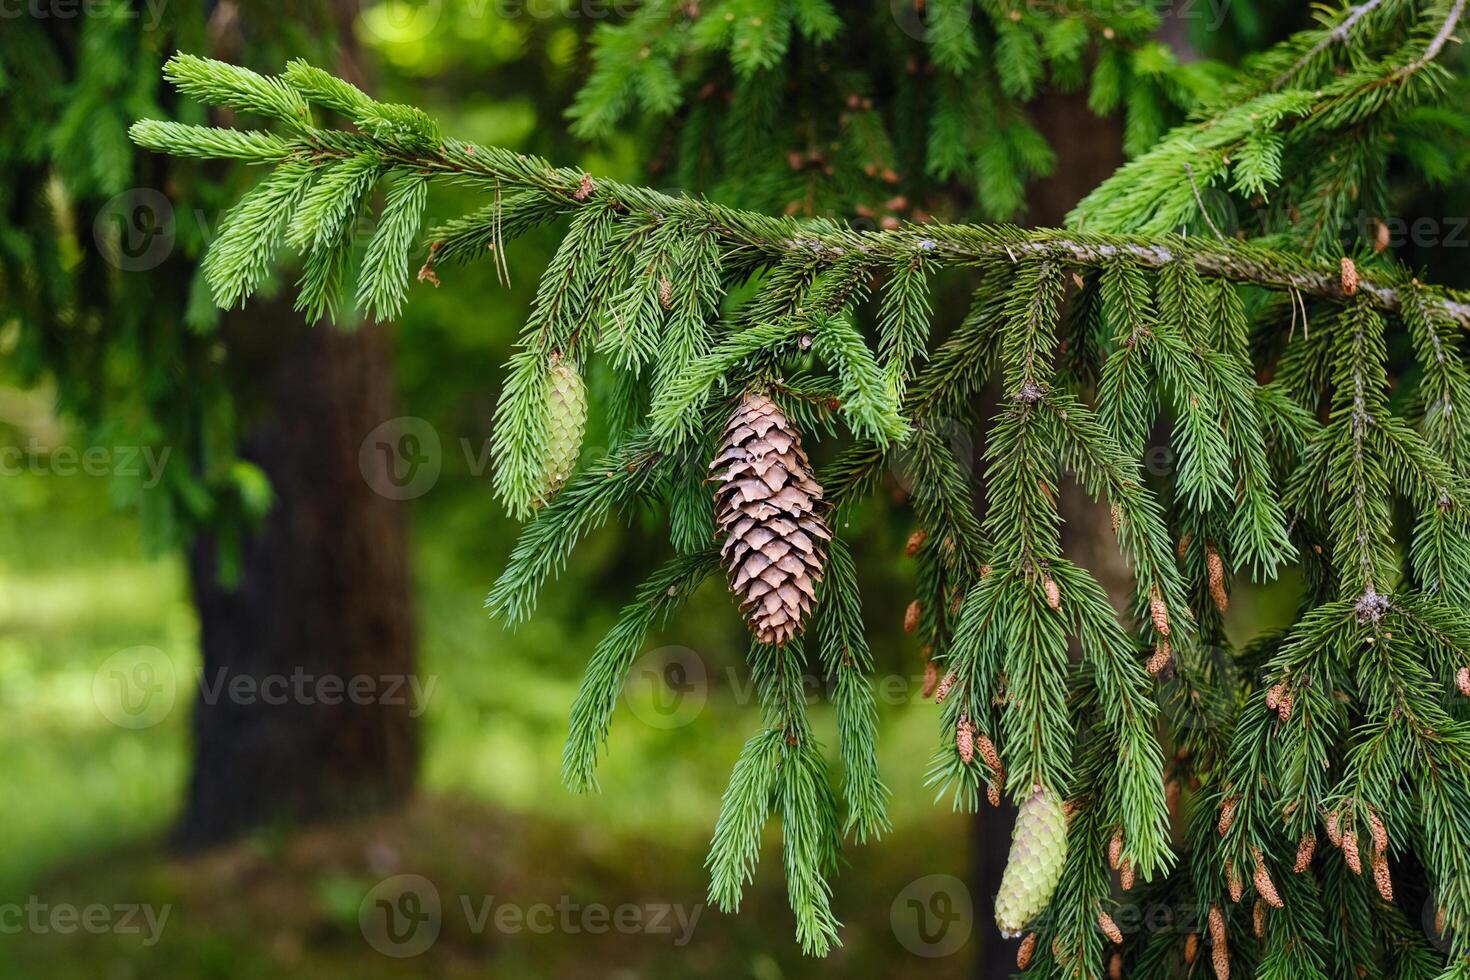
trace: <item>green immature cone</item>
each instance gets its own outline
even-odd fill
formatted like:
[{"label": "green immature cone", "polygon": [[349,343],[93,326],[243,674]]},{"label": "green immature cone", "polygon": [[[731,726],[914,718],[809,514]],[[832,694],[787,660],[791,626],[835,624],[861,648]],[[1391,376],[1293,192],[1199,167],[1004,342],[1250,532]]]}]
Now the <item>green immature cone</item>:
[{"label": "green immature cone", "polygon": [[551,500],[566,482],[574,469],[579,456],[587,419],[587,403],[585,383],[573,363],[557,355],[553,355],[548,373],[546,396],[547,439],[545,450],[545,465],[542,489],[537,502],[538,507]]},{"label": "green immature cone", "polygon": [[1013,833],[1013,838],[1000,889],[995,902],[997,926],[1005,937],[1020,936],[1026,925],[1039,915],[1050,900],[1060,878],[1067,852],[1067,819],[1061,804],[1050,791],[1038,786],[1020,809]]}]

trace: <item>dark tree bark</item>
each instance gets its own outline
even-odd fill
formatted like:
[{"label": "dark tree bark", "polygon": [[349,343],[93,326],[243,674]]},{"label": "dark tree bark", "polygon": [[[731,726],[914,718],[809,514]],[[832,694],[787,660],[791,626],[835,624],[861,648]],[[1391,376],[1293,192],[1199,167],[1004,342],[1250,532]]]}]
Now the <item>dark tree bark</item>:
[{"label": "dark tree bark", "polygon": [[[195,766],[175,841],[186,849],[217,843],[263,824],[350,815],[391,805],[409,794],[416,780],[418,741],[409,679],[416,668],[403,504],[381,497],[369,484],[384,486],[359,466],[359,449],[368,433],[395,414],[386,336],[373,326],[348,335],[329,327],[308,328],[285,305],[265,303],[226,319],[226,341],[241,377],[250,377],[263,413],[244,438],[241,455],[265,470],[278,498],[259,532],[242,543],[240,580],[230,588],[219,579],[219,542],[205,537],[191,549],[189,567],[201,625],[204,680],[194,713]],[[242,685],[245,696],[232,695],[230,682]],[[369,695],[352,697],[354,681]]]}]

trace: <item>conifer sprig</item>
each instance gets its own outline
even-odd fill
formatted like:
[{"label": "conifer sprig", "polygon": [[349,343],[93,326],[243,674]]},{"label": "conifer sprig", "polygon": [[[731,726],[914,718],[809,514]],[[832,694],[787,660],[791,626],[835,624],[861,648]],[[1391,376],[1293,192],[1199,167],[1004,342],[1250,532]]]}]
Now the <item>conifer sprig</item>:
[{"label": "conifer sprig", "polygon": [[[1175,234],[1202,198],[1165,172],[1188,158],[1195,178],[1269,191],[1291,149],[1349,119],[1373,126],[1420,97],[1437,70],[1419,62],[1460,6],[1383,1],[1325,31],[1371,29],[1393,43],[1383,65],[1344,61],[1321,33],[1297,39],[1259,65],[1259,77],[1291,76],[1167,140],[1083,207],[1090,227],[1120,227],[1110,209],[1132,180],[1151,198],[1136,234],[929,223],[860,232],[831,221],[775,217],[599,178],[504,150],[445,139],[417,109],[385,105],[299,62],[276,79],[185,56],[168,69],[187,93],[276,121],[282,135],[138,122],[135,140],[176,155],[250,160],[274,167],[229,215],[205,267],[218,303],[238,304],[260,286],[281,242],[302,253],[301,308],[316,316],[336,307],[353,246],[349,233],[381,180],[392,180],[354,294],[370,315],[393,316],[409,298],[409,256],[431,185],[450,180],[483,190],[488,205],[431,231],[423,279],[455,262],[493,254],[503,271],[507,242],[533,226],[565,219],[564,242],[545,272],[502,388],[495,439],[497,493],[528,525],[486,605],[510,623],[521,621],[582,536],[624,507],[666,507],[672,558],[641,587],[591,657],[573,711],[563,762],[568,785],[589,790],[627,670],[648,638],[719,564],[706,470],[715,437],[747,392],[771,399],[787,420],[775,440],[849,440],[799,496],[840,506],[899,473],[922,533],[911,540],[920,591],[911,627],[930,648],[941,734],[928,779],[964,809],[1001,796],[1066,800],[1073,815],[1060,891],[1040,919],[1034,969],[1103,972],[1112,880],[1196,899],[1210,914],[1215,963],[1314,975],[1343,956],[1397,957],[1372,924],[1393,889],[1389,854],[1414,854],[1454,931],[1453,956],[1469,956],[1470,734],[1442,699],[1470,689],[1470,628],[1463,591],[1470,578],[1470,381],[1458,350],[1470,303],[1380,260],[1362,271],[1341,256]],[[829,884],[844,832],[861,841],[887,827],[859,583],[848,545],[834,539],[807,640],[749,648],[763,719],[736,762],[710,848],[711,900],[733,910],[754,872],[764,822],[779,813],[788,891],[802,948],[820,954],[840,940]],[[581,392],[579,370],[601,358],[616,379],[616,446],[561,487],[545,481],[556,377]],[[1135,581],[1132,610],[1120,617],[1095,578],[1064,551],[1059,495],[1071,477],[1111,509],[1118,548]],[[1295,562],[1304,571],[1303,613],[1287,632],[1231,651],[1221,620],[1236,575],[1270,576]],[[837,796],[806,710],[806,670],[832,677],[845,794]],[[977,508],[969,430],[977,393],[994,379],[1003,393],[985,432],[985,512]],[[1028,91],[1032,24],[1024,17],[994,42],[1009,92]],[[935,322],[930,296],[943,269],[972,278],[974,307],[954,329]],[[1390,390],[1386,334],[1402,323],[1422,371]],[[779,58],[780,38],[750,34],[750,83]],[[1140,466],[1155,431],[1168,439],[1178,466],[1149,474]],[[1129,957],[1168,969],[1168,944],[1124,936]],[[319,128],[310,105],[353,121],[356,133]],[[818,2],[795,30],[811,38],[829,31]],[[1171,816],[1185,807],[1187,861],[1170,840]],[[1405,504],[1416,520],[1406,548],[1390,529]],[[943,51],[958,66],[977,56],[959,42]],[[1076,45],[1062,36],[1048,42],[1057,61]],[[1427,31],[1409,6],[1443,16]],[[669,97],[656,74],[641,98]],[[1314,857],[1304,840],[1342,839]],[[1330,75],[1321,95],[1294,87]],[[1329,199],[1343,173],[1322,176]],[[1325,928],[1324,907],[1348,910]]]}]

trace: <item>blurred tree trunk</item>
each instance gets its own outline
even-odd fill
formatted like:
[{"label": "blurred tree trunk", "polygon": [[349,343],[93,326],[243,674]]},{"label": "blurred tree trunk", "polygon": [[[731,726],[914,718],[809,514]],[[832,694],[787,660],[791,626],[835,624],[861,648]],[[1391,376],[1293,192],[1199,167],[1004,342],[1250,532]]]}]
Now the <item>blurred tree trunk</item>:
[{"label": "blurred tree trunk", "polygon": [[[277,498],[259,531],[241,544],[237,577],[222,579],[220,542],[204,536],[191,547],[188,570],[200,621],[203,680],[194,713],[195,765],[175,840],[181,848],[206,847],[268,824],[345,816],[392,806],[412,792],[418,771],[418,707],[413,698],[416,657],[403,505],[374,491],[388,462],[374,454],[360,460],[360,446],[371,431],[396,415],[387,336],[379,326],[346,333],[329,326],[308,327],[285,300],[255,300],[242,312],[226,315],[222,329],[246,429],[239,455],[262,467]],[[365,84],[353,31],[357,0],[329,0],[339,42],[336,71],[359,85]],[[211,17],[210,32],[215,55],[233,61],[244,43],[236,5],[221,3]]]},{"label": "blurred tree trunk", "polygon": [[[1033,185],[1028,196],[1028,224],[1040,227],[1061,227],[1070,208],[1123,163],[1121,122],[1116,116],[1100,119],[1087,108],[1085,95],[1049,95],[1033,105],[1033,118],[1057,153],[1058,165],[1054,175]],[[1006,801],[999,809],[982,808],[973,822],[971,885],[979,937],[974,975],[982,980],[1001,980],[1015,973],[1014,960],[1019,941],[1001,939],[994,925],[994,903],[1008,855],[1011,829],[1016,817],[1016,808]],[[1092,501],[1073,480],[1062,481],[1059,508],[1063,518],[1062,543],[1067,556],[1091,571],[1114,599],[1127,594],[1128,571],[1111,540],[1111,526],[1106,506]]]},{"label": "blurred tree trunk", "polygon": [[[418,743],[411,684],[416,660],[403,505],[376,494],[359,465],[359,449],[368,432],[395,415],[386,334],[370,326],[350,335],[329,327],[306,328],[284,303],[266,303],[226,319],[226,340],[270,407],[244,438],[240,455],[263,468],[278,497],[258,533],[242,543],[238,583],[221,584],[218,541],[203,537],[191,549],[189,569],[201,626],[203,681],[193,720],[196,748],[194,770],[176,840],[184,848],[213,844],[265,824],[354,814],[394,804],[412,791],[417,771]],[[354,682],[366,696],[352,696]]]}]

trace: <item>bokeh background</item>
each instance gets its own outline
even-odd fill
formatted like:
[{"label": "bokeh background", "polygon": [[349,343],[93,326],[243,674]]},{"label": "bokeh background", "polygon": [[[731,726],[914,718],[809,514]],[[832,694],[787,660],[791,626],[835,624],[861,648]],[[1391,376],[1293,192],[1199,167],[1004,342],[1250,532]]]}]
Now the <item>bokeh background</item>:
[{"label": "bokeh background", "polygon": [[[291,276],[283,275],[241,314],[210,314],[192,265],[249,174],[135,158],[122,130],[141,114],[190,115],[157,80],[162,60],[177,47],[273,70],[298,55],[356,79],[378,97],[421,105],[461,139],[526,149],[612,177],[643,178],[651,171],[639,136],[586,143],[570,137],[565,113],[588,69],[588,35],[617,4],[448,0],[291,4],[38,0],[5,8],[0,28],[0,251],[6,261],[0,312],[0,976],[60,978],[409,977],[958,977],[993,971],[998,952],[983,914],[979,855],[1004,852],[1009,816],[956,814],[923,783],[937,728],[933,706],[919,697],[923,657],[901,626],[913,568],[900,557],[909,528],[879,500],[844,517],[857,552],[880,684],[880,762],[892,794],[890,834],[855,848],[833,886],[844,946],[821,963],[802,958],[790,931],[774,820],[756,880],[738,916],[706,909],[704,856],[731,764],[758,720],[743,664],[747,636],[718,581],[646,645],[615,718],[598,794],[574,797],[560,785],[564,724],[587,656],[663,550],[661,516],[642,512],[589,538],[526,626],[509,633],[481,608],[518,530],[491,499],[489,435],[502,369],[558,230],[533,233],[510,250],[508,287],[490,261],[441,271],[441,286],[416,285],[400,322],[337,343],[290,312]],[[275,618],[314,604],[322,607],[271,662],[319,664],[345,635],[395,647],[381,678],[410,665],[422,696],[384,744],[357,744],[358,729],[333,721],[302,744],[341,747],[278,769],[250,767],[248,753],[280,733],[270,727],[191,728],[212,645],[269,641]],[[1229,60],[1305,21],[1305,6],[1239,2],[1212,36],[1173,40]],[[353,784],[357,771],[383,769],[382,785],[331,820],[251,820],[252,800]],[[407,550],[354,599],[384,616],[379,626],[330,622],[368,573],[334,513],[376,530],[365,551]],[[323,366],[349,361],[371,393],[326,432],[320,415],[339,405]],[[1279,600],[1236,603],[1232,630],[1245,635],[1290,613]],[[218,343],[244,337],[293,364],[284,372],[240,357],[222,369]],[[263,601],[255,618],[220,596],[280,580],[295,590]],[[154,480],[142,447],[167,447],[205,472],[196,486],[178,464]],[[466,191],[433,194],[430,221],[485,205]],[[272,523],[279,494],[312,498],[300,523]],[[423,925],[416,933],[384,934],[380,902]],[[39,339],[20,324],[44,318],[48,304],[66,314]],[[834,742],[835,722],[814,690],[817,730]],[[38,207],[63,231],[27,239]],[[241,457],[211,455],[241,432],[251,436]],[[1093,163],[1105,175],[1118,157],[1114,147]],[[1117,143],[1116,126],[1097,122],[1103,144]],[[1072,200],[1092,182],[1050,192]],[[262,527],[275,552],[249,544]],[[343,459],[329,478],[312,467]],[[589,444],[607,436],[594,416]],[[1447,193],[1439,211],[1464,212]]]}]

